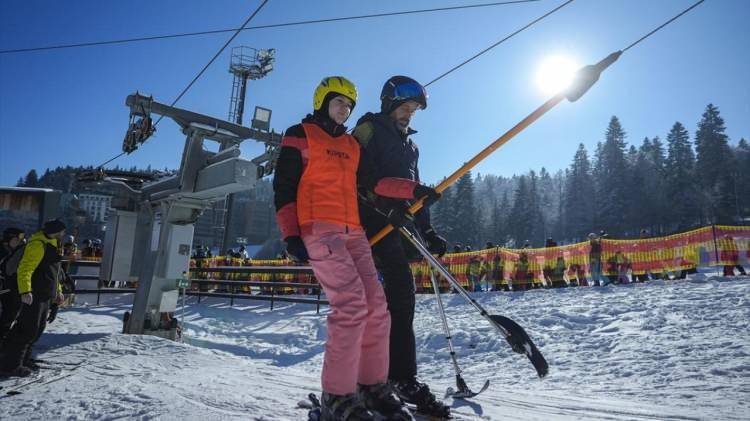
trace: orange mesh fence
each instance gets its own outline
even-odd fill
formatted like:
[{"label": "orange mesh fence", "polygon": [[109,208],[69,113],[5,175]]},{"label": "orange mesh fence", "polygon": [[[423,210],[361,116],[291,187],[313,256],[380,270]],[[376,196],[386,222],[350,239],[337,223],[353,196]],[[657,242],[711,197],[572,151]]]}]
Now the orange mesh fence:
[{"label": "orange mesh fence", "polygon": [[[662,237],[628,240],[602,239],[600,257],[602,274],[607,276],[652,274],[652,276],[694,269],[700,266],[718,266],[744,264],[750,263],[750,227],[716,225]],[[532,249],[520,249],[496,248],[467,252],[448,254],[439,259],[465,289],[473,290],[478,283],[486,289],[503,290],[511,286],[515,289],[535,288],[564,281],[576,281],[578,285],[586,285],[586,280],[591,278],[591,245],[589,241],[569,245]],[[206,271],[193,272],[193,278],[305,283],[317,283],[313,275],[301,273],[222,273]],[[202,269],[221,266],[286,266],[295,265],[292,261],[284,259],[260,260],[220,257],[190,260],[190,269]],[[410,263],[417,292],[432,292],[429,267],[424,259]],[[435,272],[441,292],[451,290],[448,282]],[[305,293],[300,289],[286,288],[285,292]]]}]

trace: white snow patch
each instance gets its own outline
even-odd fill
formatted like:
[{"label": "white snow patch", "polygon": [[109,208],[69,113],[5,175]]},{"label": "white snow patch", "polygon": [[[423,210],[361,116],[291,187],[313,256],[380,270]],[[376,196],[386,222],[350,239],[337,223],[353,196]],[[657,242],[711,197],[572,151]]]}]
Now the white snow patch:
[{"label": "white snow patch", "polygon": [[[525,328],[550,363],[549,377],[539,380],[526,357],[513,353],[503,338],[458,295],[442,295],[464,376],[470,387],[478,388],[488,378],[491,382],[490,389],[470,401],[448,400],[458,419],[527,420],[742,420],[750,414],[750,331],[750,277],[723,278],[707,274],[696,274],[686,281],[663,281],[625,286],[472,294],[491,313],[509,316]],[[310,392],[319,390],[319,377],[326,333],[325,316],[316,314],[314,305],[278,303],[271,312],[265,302],[245,301],[230,308],[226,302],[189,300],[185,312],[185,344],[153,337],[120,334],[122,313],[130,309],[131,296],[110,297],[102,307],[82,303],[62,311],[37,345],[38,357],[50,362],[36,377],[0,381],[0,419],[128,419],[203,420],[225,419],[306,420],[306,412],[295,405]],[[433,295],[419,295],[417,301],[416,330],[420,375],[439,395],[455,382]],[[14,389],[23,393],[11,396],[5,393]]]}]

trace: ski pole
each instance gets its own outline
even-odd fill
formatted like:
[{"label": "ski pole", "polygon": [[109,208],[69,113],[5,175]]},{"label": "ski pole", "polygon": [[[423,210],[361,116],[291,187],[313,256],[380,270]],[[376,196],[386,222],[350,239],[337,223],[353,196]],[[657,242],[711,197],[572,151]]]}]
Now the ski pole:
[{"label": "ski pole", "polygon": [[513,350],[517,353],[525,354],[529,359],[536,370],[539,377],[545,377],[548,373],[548,363],[523,328],[510,318],[499,315],[491,315],[465,291],[453,276],[416,238],[409,230],[402,226],[399,230],[415,247],[424,257],[433,268],[446,278],[453,288],[457,292],[473,306],[478,310],[483,317],[487,320],[502,334]]},{"label": "ski pole", "polygon": [[[489,387],[489,381],[488,379],[478,393],[471,391],[462,376],[462,372],[457,362],[456,353],[452,341],[452,337],[443,305],[438,284],[433,270],[429,267],[428,268],[431,282],[435,296],[443,328],[448,345],[450,354],[456,375],[456,381],[457,389],[454,393],[450,387],[446,395],[449,395],[455,398],[466,398],[475,396],[485,390]],[[417,231],[414,232],[420,244],[423,240]]]},{"label": "ski pole", "polygon": [[[566,98],[571,102],[575,102],[587,92],[599,78],[601,72],[617,60],[623,51],[616,51],[594,65],[585,66],[577,72],[573,83],[569,88],[555,95],[484,149],[435,187],[436,192],[441,193],[488,156],[498,149],[539,118]],[[392,231],[394,227],[389,224],[369,240],[371,247]],[[426,196],[419,199],[410,206],[409,211],[412,215],[422,208]]]},{"label": "ski pole", "polygon": [[453,345],[452,338],[442,303],[439,288],[432,269],[428,269],[430,273],[430,278],[436,298],[450,354],[454,368],[457,388],[455,392],[450,386],[446,392],[446,396],[450,396],[454,398],[469,398],[477,395],[489,387],[489,380],[486,380],[483,386],[476,392],[472,391],[468,386],[462,375],[462,372],[457,362],[456,353]]}]

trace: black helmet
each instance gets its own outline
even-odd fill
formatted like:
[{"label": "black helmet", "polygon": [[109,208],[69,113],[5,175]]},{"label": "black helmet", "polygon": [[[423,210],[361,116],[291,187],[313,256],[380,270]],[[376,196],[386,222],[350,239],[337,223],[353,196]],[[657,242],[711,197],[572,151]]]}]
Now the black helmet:
[{"label": "black helmet", "polygon": [[20,234],[24,234],[24,231],[21,229],[13,227],[9,227],[4,230],[2,236],[2,241],[4,242],[8,242],[14,238],[18,237]]},{"label": "black helmet", "polygon": [[381,92],[381,112],[388,114],[406,101],[413,100],[420,104],[423,109],[427,108],[427,94],[425,89],[420,83],[413,79],[405,76],[393,76],[385,83]]}]

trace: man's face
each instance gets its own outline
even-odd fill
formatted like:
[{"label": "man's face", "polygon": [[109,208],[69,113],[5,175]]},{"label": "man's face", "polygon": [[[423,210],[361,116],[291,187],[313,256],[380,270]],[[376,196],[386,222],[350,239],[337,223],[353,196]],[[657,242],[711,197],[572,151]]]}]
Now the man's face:
[{"label": "man's face", "polygon": [[338,124],[343,124],[347,120],[351,113],[353,106],[353,102],[348,98],[340,95],[330,100],[328,110],[330,118]]},{"label": "man's face", "polygon": [[62,240],[66,232],[67,231],[63,230],[61,231],[50,235],[49,238],[56,239],[59,241],[57,242],[62,241]]},{"label": "man's face", "polygon": [[20,245],[22,244],[23,240],[23,234],[20,235],[12,238],[8,243],[11,249],[15,249]]},{"label": "man's face", "polygon": [[390,116],[394,121],[398,129],[405,133],[409,127],[411,119],[417,110],[421,109],[421,105],[417,102],[412,100],[409,100],[398,107],[391,112]]}]

